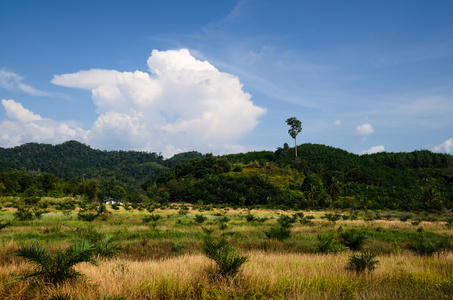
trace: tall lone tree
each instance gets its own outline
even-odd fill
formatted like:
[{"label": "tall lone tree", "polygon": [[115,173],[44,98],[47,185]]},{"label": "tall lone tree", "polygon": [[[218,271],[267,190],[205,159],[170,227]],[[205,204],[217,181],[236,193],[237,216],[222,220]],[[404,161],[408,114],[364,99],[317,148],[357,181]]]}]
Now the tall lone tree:
[{"label": "tall lone tree", "polygon": [[295,157],[297,157],[297,142],[296,138],[297,136],[302,130],[301,122],[295,117],[291,117],[286,120],[287,125],[288,125],[291,127],[288,131],[291,137],[295,139]]}]

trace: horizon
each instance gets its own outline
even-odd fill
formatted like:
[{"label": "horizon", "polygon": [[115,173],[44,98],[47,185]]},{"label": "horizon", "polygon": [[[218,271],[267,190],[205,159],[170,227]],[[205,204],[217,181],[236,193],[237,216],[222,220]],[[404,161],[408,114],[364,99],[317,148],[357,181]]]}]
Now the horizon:
[{"label": "horizon", "polygon": [[327,1],[293,1],[285,3],[249,0],[188,3],[182,0],[159,3],[138,0],[127,4],[120,1],[67,1],[63,2],[5,1],[0,4],[0,39],[5,46],[0,48],[0,148],[10,148],[28,143],[60,144],[72,139],[98,150],[161,152],[167,158],[179,153],[193,151],[218,155],[262,151],[274,151],[285,143],[295,146],[284,120],[294,116],[302,122],[302,132],[296,137],[300,145],[305,143],[325,145],[361,155],[380,152],[397,153],[425,150],[453,155],[453,20],[449,14],[453,9],[453,2],[411,1],[349,2]]},{"label": "horizon", "polygon": [[[167,157],[163,156],[162,153],[153,152],[138,150],[106,150],[95,148],[89,145],[79,141],[75,140],[69,140],[58,144],[50,144],[44,143],[28,142],[17,146],[5,148],[6,147],[0,147],[0,149],[12,149],[18,147],[24,146],[30,144],[49,145],[53,147],[61,145],[67,143],[72,142],[76,142],[81,144],[89,148],[94,151],[111,152],[130,152],[144,152],[148,154],[154,154],[163,157],[164,161],[170,159],[179,154],[181,154],[193,152],[197,152],[202,155],[213,154],[209,152],[199,152],[195,150],[190,150],[174,154],[173,156]],[[361,156],[366,155],[370,155],[379,153],[398,154],[411,153],[423,151],[427,151],[432,153],[444,155],[453,155],[453,154],[435,152],[428,149],[416,149],[411,151],[397,152],[389,152],[385,151],[373,153],[365,153],[359,154],[353,153],[341,148],[327,145],[323,144],[304,143],[296,145],[299,147],[306,145],[313,145],[329,147],[343,151],[345,151],[350,154]],[[231,155],[242,154],[250,152],[260,152],[265,151],[274,152],[283,147],[276,147],[275,150],[271,150],[257,149],[244,152],[231,153],[214,155],[216,156]],[[293,149],[295,148],[289,145],[289,149]]]}]

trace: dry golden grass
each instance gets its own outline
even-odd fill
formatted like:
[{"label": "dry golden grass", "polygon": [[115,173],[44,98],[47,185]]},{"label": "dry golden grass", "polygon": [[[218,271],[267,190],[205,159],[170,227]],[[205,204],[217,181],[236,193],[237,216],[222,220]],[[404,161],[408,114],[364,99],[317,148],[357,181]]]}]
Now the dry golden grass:
[{"label": "dry golden grass", "polygon": [[[40,285],[32,285],[28,282],[21,282],[8,290],[3,284],[12,275],[23,272],[30,268],[25,262],[17,262],[1,269],[0,274],[2,285],[0,292],[1,299],[40,299],[58,293],[67,293],[78,299],[99,299],[105,296],[125,296],[129,299],[233,299],[260,297],[270,299],[280,296],[284,299],[332,299],[350,297],[361,299],[388,299],[393,292],[393,299],[403,299],[409,295],[413,297],[416,291],[420,295],[413,299],[435,299],[442,296],[453,297],[453,287],[448,275],[453,273],[452,254],[433,259],[408,254],[379,257],[380,266],[372,273],[358,274],[345,269],[350,253],[330,255],[271,253],[253,251],[246,254],[249,260],[236,280],[214,280],[209,272],[213,267],[211,262],[202,255],[185,255],[163,260],[135,261],[120,259],[101,261],[98,267],[87,264],[80,265],[77,269],[85,275],[85,280],[66,283],[56,287]],[[430,291],[432,297],[426,294],[426,290]]]},{"label": "dry golden grass", "polygon": [[[345,269],[351,252],[326,255],[310,254],[317,233],[336,232],[340,225],[345,229],[366,228],[372,235],[379,228],[404,232],[414,232],[421,227],[426,231],[449,237],[453,236],[453,230],[445,226],[445,222],[421,222],[417,225],[397,220],[340,220],[335,223],[320,218],[327,213],[322,211],[304,212],[304,215],[314,215],[313,226],[308,226],[297,223],[291,228],[292,238],[284,242],[266,239],[263,231],[271,227],[278,226],[277,219],[280,214],[293,215],[294,211],[252,210],[251,213],[259,217],[274,217],[263,223],[247,222],[237,216],[246,214],[250,211],[243,209],[217,210],[201,213],[208,216],[208,220],[202,224],[195,223],[192,217],[200,211],[191,210],[188,216],[179,216],[177,210],[157,210],[152,213],[162,216],[154,230],[151,224],[144,224],[141,219],[150,213],[146,211],[127,211],[121,208],[106,221],[89,223],[76,220],[74,212],[72,217],[63,216],[61,212],[52,211],[40,220],[29,222],[16,222],[0,232],[3,242],[0,246],[0,299],[44,299],[52,295],[68,293],[75,299],[101,299],[105,296],[125,296],[129,299],[353,299],[453,299],[453,254],[430,257],[421,257],[413,254],[395,241],[370,239],[365,248],[377,251],[380,264],[372,273],[358,274]],[[124,249],[116,259],[100,261],[98,267],[87,264],[78,265],[77,269],[86,276],[82,280],[67,282],[58,286],[52,286],[30,280],[20,282],[10,287],[6,285],[14,276],[31,270],[31,265],[11,254],[22,243],[14,240],[15,235],[39,234],[39,240],[50,251],[67,247],[73,239],[82,237],[74,231],[78,226],[87,232],[91,226],[96,232],[117,234]],[[212,276],[213,263],[202,254],[201,226],[215,229],[216,236],[225,233],[230,243],[237,247],[237,251],[248,256],[248,260],[235,280],[218,280]],[[226,231],[219,231],[217,218],[214,214],[227,215],[231,220]],[[51,235],[46,239],[50,227],[58,227],[64,239],[54,241]],[[186,247],[180,252],[172,252],[173,242],[182,244]],[[14,209],[2,213],[2,219],[11,219]]]}]

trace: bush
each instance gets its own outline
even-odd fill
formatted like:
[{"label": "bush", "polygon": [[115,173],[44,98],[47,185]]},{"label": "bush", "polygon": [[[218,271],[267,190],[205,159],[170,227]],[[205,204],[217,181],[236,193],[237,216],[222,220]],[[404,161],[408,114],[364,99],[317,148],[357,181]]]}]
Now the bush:
[{"label": "bush", "polygon": [[149,223],[147,222],[153,221],[155,222],[159,220],[160,218],[161,220],[161,216],[156,214],[153,214],[146,216],[142,218],[142,221],[145,223]]},{"label": "bush", "polygon": [[37,244],[31,244],[27,246],[24,246],[13,252],[16,256],[25,258],[30,263],[36,267],[33,272],[25,275],[19,276],[19,279],[34,277],[42,278],[45,282],[54,283],[59,283],[69,279],[83,275],[75,270],[74,266],[82,262],[88,262],[95,265],[95,261],[93,260],[93,256],[95,249],[87,240],[79,240],[65,250],[58,250],[53,256],[47,251]]},{"label": "bush", "polygon": [[245,218],[247,222],[251,222],[255,220],[255,216],[249,213],[245,216]]},{"label": "bush", "polygon": [[315,224],[306,217],[302,217],[304,218],[301,218],[299,222],[300,222],[300,224],[308,226],[311,226]]},{"label": "bush", "polygon": [[343,251],[347,248],[340,244],[333,234],[329,233],[326,234],[318,234],[317,237],[316,250],[314,250],[318,253],[326,254],[331,253],[335,253]]},{"label": "bush", "polygon": [[198,215],[195,215],[194,219],[196,222],[201,224],[202,223],[207,220],[207,217],[201,214],[196,214]]},{"label": "bush", "polygon": [[205,235],[204,240],[204,251],[206,256],[214,261],[217,265],[217,274],[224,278],[229,277],[231,278],[237,275],[241,267],[247,260],[247,256],[242,256],[236,255],[234,250],[228,243],[225,239],[216,239],[209,235]]},{"label": "bush", "polygon": [[18,207],[16,212],[14,214],[14,219],[18,220],[19,221],[29,221],[34,219],[35,217],[33,213],[28,208],[22,207]]},{"label": "bush", "polygon": [[297,216],[291,217],[284,215],[286,216],[280,216],[277,220],[281,227],[284,228],[288,229],[292,227],[292,225],[296,220]]},{"label": "bush", "polygon": [[113,240],[113,236],[109,234],[101,234],[97,239],[93,241],[91,241],[94,245],[94,251],[93,255],[99,258],[111,258],[117,255],[118,255],[121,250],[121,247],[117,245],[112,244]]},{"label": "bush", "polygon": [[420,235],[412,239],[412,240],[409,245],[409,249],[418,254],[422,256],[432,256],[436,254],[440,255],[448,247],[448,243],[446,240],[442,240],[430,239],[422,235]]},{"label": "bush", "polygon": [[275,239],[281,241],[282,241],[289,238],[291,234],[291,233],[289,230],[289,229],[281,227],[275,227],[265,231],[264,232],[267,238],[271,239]]},{"label": "bush", "polygon": [[79,211],[81,212],[78,212],[77,216],[79,220],[84,221],[90,222],[95,220],[98,216],[98,214],[93,212],[83,211]]},{"label": "bush", "polygon": [[219,222],[223,222],[226,223],[230,221],[230,219],[226,216],[221,217],[219,218]]},{"label": "bush", "polygon": [[333,223],[334,223],[340,219],[341,217],[341,215],[337,214],[333,214],[329,213],[325,215],[322,217],[328,220]]},{"label": "bush", "polygon": [[361,250],[363,245],[367,239],[368,237],[364,231],[354,230],[356,229],[352,229],[347,231],[342,232],[339,234],[341,241],[342,244],[352,250],[355,251]]},{"label": "bush", "polygon": [[366,270],[371,271],[375,269],[378,264],[379,266],[379,261],[374,254],[361,252],[363,253],[359,254],[352,254],[349,259],[349,263],[348,264],[347,269],[362,273]]},{"label": "bush", "polygon": [[11,221],[0,221],[0,230],[2,230],[3,228],[7,228],[6,227],[11,225]]}]

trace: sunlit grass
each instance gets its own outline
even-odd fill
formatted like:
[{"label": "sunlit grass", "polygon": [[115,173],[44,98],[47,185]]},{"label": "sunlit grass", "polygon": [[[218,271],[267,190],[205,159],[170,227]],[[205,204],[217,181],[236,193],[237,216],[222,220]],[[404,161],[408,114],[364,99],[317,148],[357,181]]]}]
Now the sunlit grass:
[{"label": "sunlit grass", "polygon": [[[334,223],[322,218],[328,212],[322,211],[303,211],[305,216],[315,216],[311,225],[300,224],[298,219],[290,229],[292,235],[283,242],[267,238],[263,231],[279,226],[277,219],[280,215],[293,215],[297,211],[230,209],[215,209],[211,211],[200,211],[190,208],[188,215],[179,215],[177,209],[156,209],[151,213],[161,215],[161,219],[155,222],[143,223],[142,217],[152,214],[145,210],[108,209],[112,213],[108,220],[88,222],[78,220],[75,211],[68,215],[49,207],[50,213],[43,215],[42,219],[22,222],[16,221],[0,231],[0,299],[41,299],[59,293],[67,293],[78,299],[101,299],[105,296],[126,296],[130,299],[271,299],[279,298],[284,299],[432,299],[453,298],[453,258],[451,251],[430,257],[418,256],[408,249],[408,243],[415,234],[422,234],[433,238],[453,236],[453,230],[442,221],[434,222],[420,221],[416,226],[409,221],[401,222],[397,216],[387,219],[365,221],[360,213],[358,220],[339,220]],[[25,281],[10,287],[6,284],[16,275],[30,269],[30,265],[11,254],[20,246],[33,241],[41,244],[50,252],[66,247],[76,240],[85,237],[91,231],[113,235],[114,239],[123,249],[116,259],[100,261],[98,267],[82,264],[76,269],[85,275],[84,280],[65,283],[59,286],[48,286]],[[369,236],[363,248],[376,254],[380,264],[374,271],[357,274],[346,269],[351,251],[325,255],[315,254],[316,234],[330,233],[337,235],[340,230],[363,229]],[[214,267],[211,261],[204,256],[202,250],[203,227],[214,229],[213,236],[223,237],[242,255],[246,255],[248,259],[235,280],[216,280],[210,275]],[[14,208],[2,208],[0,220],[13,220]],[[247,222],[245,217],[248,213],[269,219],[264,222]],[[222,230],[218,226],[220,216],[228,216],[227,228]],[[208,219],[200,225],[194,221],[195,214],[203,214]],[[340,210],[340,214],[351,215]]]}]

